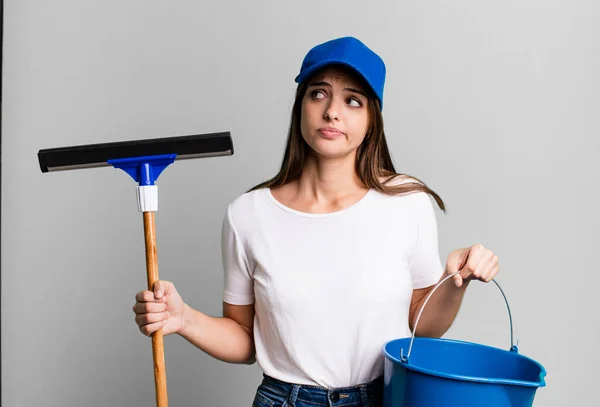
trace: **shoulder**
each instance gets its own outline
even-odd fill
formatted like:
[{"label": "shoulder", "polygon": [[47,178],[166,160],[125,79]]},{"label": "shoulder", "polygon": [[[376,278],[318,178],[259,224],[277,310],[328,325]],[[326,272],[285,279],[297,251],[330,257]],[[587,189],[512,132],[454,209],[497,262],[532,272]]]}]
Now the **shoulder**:
[{"label": "shoulder", "polygon": [[239,195],[229,202],[228,207],[228,212],[233,216],[238,216],[247,214],[249,210],[250,211],[254,209],[259,205],[261,205],[266,195],[266,189],[262,188],[256,190],[245,192]]},{"label": "shoulder", "polygon": [[265,188],[261,188],[240,194],[227,205],[225,217],[228,222],[237,229],[246,227],[250,223],[257,219],[264,210],[269,198],[268,199],[267,191]]},{"label": "shoulder", "polygon": [[380,177],[380,181],[387,192],[376,191],[380,201],[388,202],[390,210],[398,210],[401,208],[403,212],[408,211],[417,217],[419,213],[428,212],[434,207],[433,197],[423,189],[427,187],[422,181],[407,175],[399,174],[391,177]]}]

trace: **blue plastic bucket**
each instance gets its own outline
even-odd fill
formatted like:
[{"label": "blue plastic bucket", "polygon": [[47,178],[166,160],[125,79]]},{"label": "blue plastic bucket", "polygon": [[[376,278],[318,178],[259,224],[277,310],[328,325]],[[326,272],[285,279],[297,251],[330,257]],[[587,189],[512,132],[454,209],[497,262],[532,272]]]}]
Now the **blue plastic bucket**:
[{"label": "blue plastic bucket", "polygon": [[[537,388],[545,386],[546,371],[543,366],[534,360],[519,354],[517,347],[513,345],[512,318],[508,307],[509,316],[511,320],[511,349],[507,350],[466,342],[446,339],[418,338],[413,337],[393,340],[385,344],[383,351],[385,357],[384,366],[384,407],[529,407],[533,405],[534,398]],[[424,302],[415,324],[415,331],[422,311],[431,295],[450,275],[435,287]],[[504,296],[501,287],[494,281]]]}]

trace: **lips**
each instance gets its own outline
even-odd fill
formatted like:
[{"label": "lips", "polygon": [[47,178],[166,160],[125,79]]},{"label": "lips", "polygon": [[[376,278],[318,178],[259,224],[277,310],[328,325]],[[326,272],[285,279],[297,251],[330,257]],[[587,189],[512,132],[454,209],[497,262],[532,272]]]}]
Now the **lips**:
[{"label": "lips", "polygon": [[318,132],[325,138],[330,139],[334,139],[344,134],[339,130],[334,128],[328,127],[326,128],[322,128],[318,129]]}]

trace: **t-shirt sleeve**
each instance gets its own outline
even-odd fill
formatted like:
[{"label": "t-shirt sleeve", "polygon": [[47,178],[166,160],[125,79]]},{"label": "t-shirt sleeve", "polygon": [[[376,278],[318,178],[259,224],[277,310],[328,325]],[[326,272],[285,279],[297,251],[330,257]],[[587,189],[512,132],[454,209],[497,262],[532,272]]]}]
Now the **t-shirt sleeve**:
[{"label": "t-shirt sleeve", "polygon": [[432,201],[428,194],[424,192],[417,192],[415,197],[415,212],[417,228],[417,235],[415,247],[411,259],[411,270],[413,289],[424,288],[434,285],[439,281],[444,271],[444,267],[441,263],[439,254],[437,222]]},{"label": "t-shirt sleeve", "polygon": [[222,236],[221,243],[222,261],[224,272],[224,284],[223,301],[235,305],[246,305],[254,303],[254,286],[247,257],[243,246],[240,240],[232,221],[230,205],[222,222]]}]

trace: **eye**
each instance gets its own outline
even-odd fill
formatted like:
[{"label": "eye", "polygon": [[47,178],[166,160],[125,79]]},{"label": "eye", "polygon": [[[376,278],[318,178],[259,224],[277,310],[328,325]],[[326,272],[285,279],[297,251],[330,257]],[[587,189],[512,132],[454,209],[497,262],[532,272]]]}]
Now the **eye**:
[{"label": "eye", "polygon": [[319,90],[312,90],[310,94],[312,99],[321,99],[325,98],[325,95],[323,91]]},{"label": "eye", "polygon": [[352,98],[348,98],[347,103],[350,105],[354,107],[361,107],[362,105],[361,101],[359,99],[351,97]]}]

